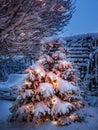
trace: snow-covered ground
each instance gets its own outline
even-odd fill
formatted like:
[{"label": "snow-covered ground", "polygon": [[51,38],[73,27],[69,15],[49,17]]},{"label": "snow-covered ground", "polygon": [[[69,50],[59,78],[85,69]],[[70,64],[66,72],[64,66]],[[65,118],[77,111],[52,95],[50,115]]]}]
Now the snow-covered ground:
[{"label": "snow-covered ground", "polygon": [[8,80],[5,82],[0,82],[0,99],[13,100],[17,99],[16,98],[16,94],[12,93],[11,88],[16,86],[20,83],[21,83],[24,78],[25,78],[27,74],[11,74],[8,76]]},{"label": "snow-covered ground", "polygon": [[[11,107],[12,103],[11,101],[5,100],[0,100],[0,121],[3,120],[1,121],[6,121],[8,117],[11,113],[10,114],[9,108]],[[0,128],[0,130],[1,130],[1,129]]]},{"label": "snow-covered ground", "polygon": [[8,76],[8,80],[5,82],[0,82],[0,90],[10,90],[10,88],[16,85],[22,81],[26,75],[27,74],[11,74]]},{"label": "snow-covered ground", "polygon": [[[34,124],[30,123],[9,123],[7,120],[10,114],[11,114],[9,110],[9,109],[12,105],[13,102],[11,101],[4,100],[0,100],[0,130],[22,130],[20,129],[25,130],[51,130],[49,129],[54,130],[65,130],[63,129],[70,130],[98,130],[98,106],[97,106],[93,103],[95,103],[95,98],[94,96],[94,100],[93,102],[93,97],[89,96],[89,102],[91,103],[90,105],[86,105],[83,111],[84,116],[85,118],[83,122],[77,122],[73,123],[68,126],[62,126],[64,127],[54,125],[54,124],[51,123],[53,122],[47,122],[39,126],[34,126]],[[1,82],[0,84],[0,88],[1,90],[5,89],[9,90],[10,88],[11,87],[16,85],[22,81],[26,75],[12,74],[8,76],[10,77],[9,78],[8,81],[4,82]]]},{"label": "snow-covered ground", "polygon": [[39,126],[35,126],[31,123],[9,123],[6,121],[10,113],[9,108],[11,107],[12,103],[13,102],[9,101],[0,100],[0,130],[22,130],[20,129],[25,130],[51,130],[49,129],[54,130],[65,130],[63,129],[70,130],[98,130],[98,107],[93,107],[89,106],[85,107],[84,112],[85,116],[85,120],[82,122],[77,122],[73,123],[68,126],[57,126],[53,124],[51,123],[53,122],[47,122]]}]

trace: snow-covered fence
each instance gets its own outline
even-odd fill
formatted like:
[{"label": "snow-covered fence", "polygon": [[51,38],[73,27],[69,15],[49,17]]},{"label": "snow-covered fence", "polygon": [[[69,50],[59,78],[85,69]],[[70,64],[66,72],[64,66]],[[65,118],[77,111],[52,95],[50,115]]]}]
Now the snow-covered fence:
[{"label": "snow-covered fence", "polygon": [[0,81],[4,81],[7,80],[8,76],[8,74],[5,64],[1,63],[0,66]]},{"label": "snow-covered fence", "polygon": [[82,82],[86,82],[85,83],[89,88],[89,90],[93,90],[94,88],[98,88],[98,34],[85,34],[87,35],[82,35],[71,37],[69,37],[65,38],[66,42],[65,47],[67,47],[69,51],[68,58],[71,62],[73,62],[75,67],[79,70],[80,74],[79,75],[82,80]]},{"label": "snow-covered fence", "polygon": [[92,89],[97,87],[98,89],[98,46],[92,53],[90,53],[89,58],[88,71],[87,73],[88,75],[84,77],[88,80],[90,80],[89,87],[90,90],[92,90]]},{"label": "snow-covered fence", "polygon": [[13,58],[8,60],[3,63],[0,63],[0,80],[3,81],[7,80],[8,74],[15,73],[16,75],[16,73],[20,74],[24,73],[25,69],[31,65],[33,64],[33,60],[31,59],[26,58],[28,57],[13,57]]},{"label": "snow-covered fence", "polygon": [[27,67],[31,65],[31,63],[30,59],[26,58],[21,58],[23,59],[17,59],[19,60],[14,59],[11,59],[8,63],[7,61],[6,67],[9,74],[12,73],[23,73],[23,72]]}]

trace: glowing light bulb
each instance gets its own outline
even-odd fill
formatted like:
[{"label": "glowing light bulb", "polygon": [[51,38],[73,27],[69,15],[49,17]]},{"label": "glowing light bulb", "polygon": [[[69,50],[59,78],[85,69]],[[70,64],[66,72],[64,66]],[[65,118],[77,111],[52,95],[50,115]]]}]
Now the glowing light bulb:
[{"label": "glowing light bulb", "polygon": [[36,72],[37,74],[41,72],[40,71],[39,69],[36,69]]},{"label": "glowing light bulb", "polygon": [[70,120],[77,121],[79,120],[79,117],[76,115],[70,115],[69,118]]},{"label": "glowing light bulb", "polygon": [[52,121],[52,124],[57,125],[59,123],[56,121]]},{"label": "glowing light bulb", "polygon": [[55,77],[54,80],[53,84],[55,89],[56,88],[57,88],[59,82],[58,77]]},{"label": "glowing light bulb", "polygon": [[46,122],[47,121],[50,119],[46,118]]},{"label": "glowing light bulb", "polygon": [[32,74],[33,71],[30,69],[29,70],[29,74]]},{"label": "glowing light bulb", "polygon": [[73,115],[72,117],[70,114],[69,119],[73,119]]},{"label": "glowing light bulb", "polygon": [[57,104],[57,99],[55,98],[52,99],[52,104],[55,104],[53,105]]}]

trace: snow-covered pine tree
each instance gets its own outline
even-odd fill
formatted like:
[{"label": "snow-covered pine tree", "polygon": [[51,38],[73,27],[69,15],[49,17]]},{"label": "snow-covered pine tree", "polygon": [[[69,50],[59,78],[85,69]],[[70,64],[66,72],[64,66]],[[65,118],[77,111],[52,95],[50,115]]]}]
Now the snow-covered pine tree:
[{"label": "snow-covered pine tree", "polygon": [[28,73],[27,77],[24,80],[22,84],[18,87],[17,91],[19,95],[12,107],[11,110],[12,114],[10,119],[13,121],[31,121],[35,123],[39,124],[48,120],[52,120],[54,124],[59,124],[63,125],[68,124],[73,121],[78,121],[79,117],[77,113],[77,110],[81,108],[83,105],[81,96],[81,92],[79,88],[76,84],[76,78],[74,73],[74,69],[69,61],[67,61],[66,55],[66,51],[59,40],[55,42],[52,42],[45,45],[43,52],[43,53],[39,58],[34,65],[31,66],[26,70]]}]

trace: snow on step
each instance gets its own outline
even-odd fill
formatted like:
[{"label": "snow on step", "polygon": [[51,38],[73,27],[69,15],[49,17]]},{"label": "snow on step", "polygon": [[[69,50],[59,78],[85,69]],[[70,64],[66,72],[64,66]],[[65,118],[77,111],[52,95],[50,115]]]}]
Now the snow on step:
[{"label": "snow on step", "polygon": [[71,51],[89,51],[89,49],[87,48],[82,47],[80,48],[81,47],[77,48],[76,47],[70,48],[70,46],[68,50]]},{"label": "snow on step", "polygon": [[88,58],[88,54],[84,54],[80,55],[82,54],[79,55],[75,54],[77,55],[73,55],[69,54],[68,57],[75,58],[73,57],[78,58]]}]

